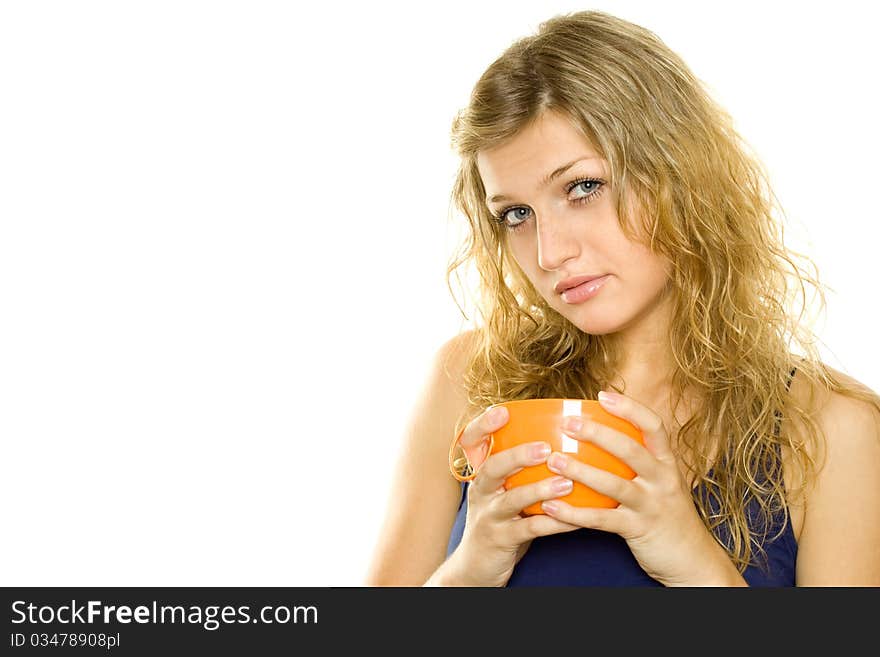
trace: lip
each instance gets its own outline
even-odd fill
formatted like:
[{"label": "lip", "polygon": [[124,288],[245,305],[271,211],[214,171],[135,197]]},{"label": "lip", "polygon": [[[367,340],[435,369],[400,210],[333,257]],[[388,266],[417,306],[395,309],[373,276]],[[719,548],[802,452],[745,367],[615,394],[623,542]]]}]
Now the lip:
[{"label": "lip", "polygon": [[591,279],[573,288],[563,291],[561,295],[563,301],[568,304],[576,304],[581,303],[596,296],[610,277],[610,275],[606,275]]},{"label": "lip", "polygon": [[589,281],[608,275],[606,274],[602,275],[583,275],[565,279],[559,282],[554,286],[554,290],[559,294],[561,294],[565,291]]}]

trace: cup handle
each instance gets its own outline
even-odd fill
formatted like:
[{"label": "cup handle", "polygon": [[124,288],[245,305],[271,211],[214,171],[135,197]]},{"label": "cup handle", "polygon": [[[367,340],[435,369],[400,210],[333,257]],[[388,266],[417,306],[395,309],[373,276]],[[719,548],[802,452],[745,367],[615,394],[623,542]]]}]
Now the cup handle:
[{"label": "cup handle", "polygon": [[460,446],[466,457],[468,474],[463,475],[459,473],[459,469],[455,467],[454,458],[454,454],[464,431],[464,427],[451,443],[448,456],[449,467],[450,471],[455,479],[461,482],[473,481],[480,467],[488,457],[492,450],[494,443],[494,437],[491,433],[487,439],[482,441],[479,444],[469,447]]}]

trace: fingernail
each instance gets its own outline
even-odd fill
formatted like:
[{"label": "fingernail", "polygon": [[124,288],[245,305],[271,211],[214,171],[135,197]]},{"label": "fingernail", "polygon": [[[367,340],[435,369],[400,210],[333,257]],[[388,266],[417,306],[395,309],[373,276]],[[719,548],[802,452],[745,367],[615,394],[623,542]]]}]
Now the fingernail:
[{"label": "fingernail", "polygon": [[561,473],[564,469],[566,464],[566,457],[559,453],[554,453],[548,461],[548,468],[553,471]]},{"label": "fingernail", "polygon": [[552,451],[550,445],[547,443],[534,444],[530,449],[530,455],[533,459],[543,461],[550,453]]},{"label": "fingernail", "polygon": [[616,402],[615,396],[612,394],[601,390],[598,394],[598,400],[609,406],[613,406]]},{"label": "fingernail", "polygon": [[497,407],[491,411],[490,416],[491,421],[499,421],[505,418],[507,411],[506,407]]},{"label": "fingernail", "polygon": [[569,431],[578,431],[582,426],[582,422],[580,418],[574,417],[568,417],[564,419],[563,425],[563,429]]},{"label": "fingernail", "polygon": [[570,480],[563,477],[557,477],[553,479],[552,486],[553,491],[558,494],[570,492],[573,486],[573,482]]},{"label": "fingernail", "polygon": [[554,513],[558,510],[558,506],[555,502],[549,501],[543,501],[542,504],[542,508],[545,512],[550,513]]}]

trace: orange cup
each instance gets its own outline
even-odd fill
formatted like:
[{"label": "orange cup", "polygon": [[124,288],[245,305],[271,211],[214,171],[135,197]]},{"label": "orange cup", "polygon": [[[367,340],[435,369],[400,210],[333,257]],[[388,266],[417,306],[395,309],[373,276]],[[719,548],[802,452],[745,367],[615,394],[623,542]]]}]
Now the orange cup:
[{"label": "orange cup", "polygon": [[[585,416],[624,434],[644,445],[644,436],[636,426],[624,419],[610,414],[596,400],[551,398],[517,400],[495,404],[490,407],[503,406],[508,409],[509,418],[505,425],[493,433],[490,454],[527,442],[544,441],[549,443],[553,451],[561,452],[588,464],[628,479],[634,478],[635,472],[619,459],[594,444],[578,440],[566,434],[562,429],[563,418],[571,416]],[[574,480],[572,493],[558,498],[574,506],[612,508],[619,506],[617,501]],[[505,489],[536,482],[556,475],[544,463],[525,467],[505,480]],[[523,509],[522,515],[544,514],[539,501]]]}]

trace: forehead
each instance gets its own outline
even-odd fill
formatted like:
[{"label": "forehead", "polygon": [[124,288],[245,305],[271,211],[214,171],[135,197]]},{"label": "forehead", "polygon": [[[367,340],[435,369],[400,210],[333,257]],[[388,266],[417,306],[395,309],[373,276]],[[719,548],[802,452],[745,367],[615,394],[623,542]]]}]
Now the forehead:
[{"label": "forehead", "polygon": [[478,152],[477,157],[477,166],[488,196],[505,193],[504,183],[540,187],[545,178],[562,165],[584,158],[594,166],[602,166],[604,161],[586,137],[566,119],[555,114],[547,113],[533,123],[527,126],[506,142],[496,147]]}]

